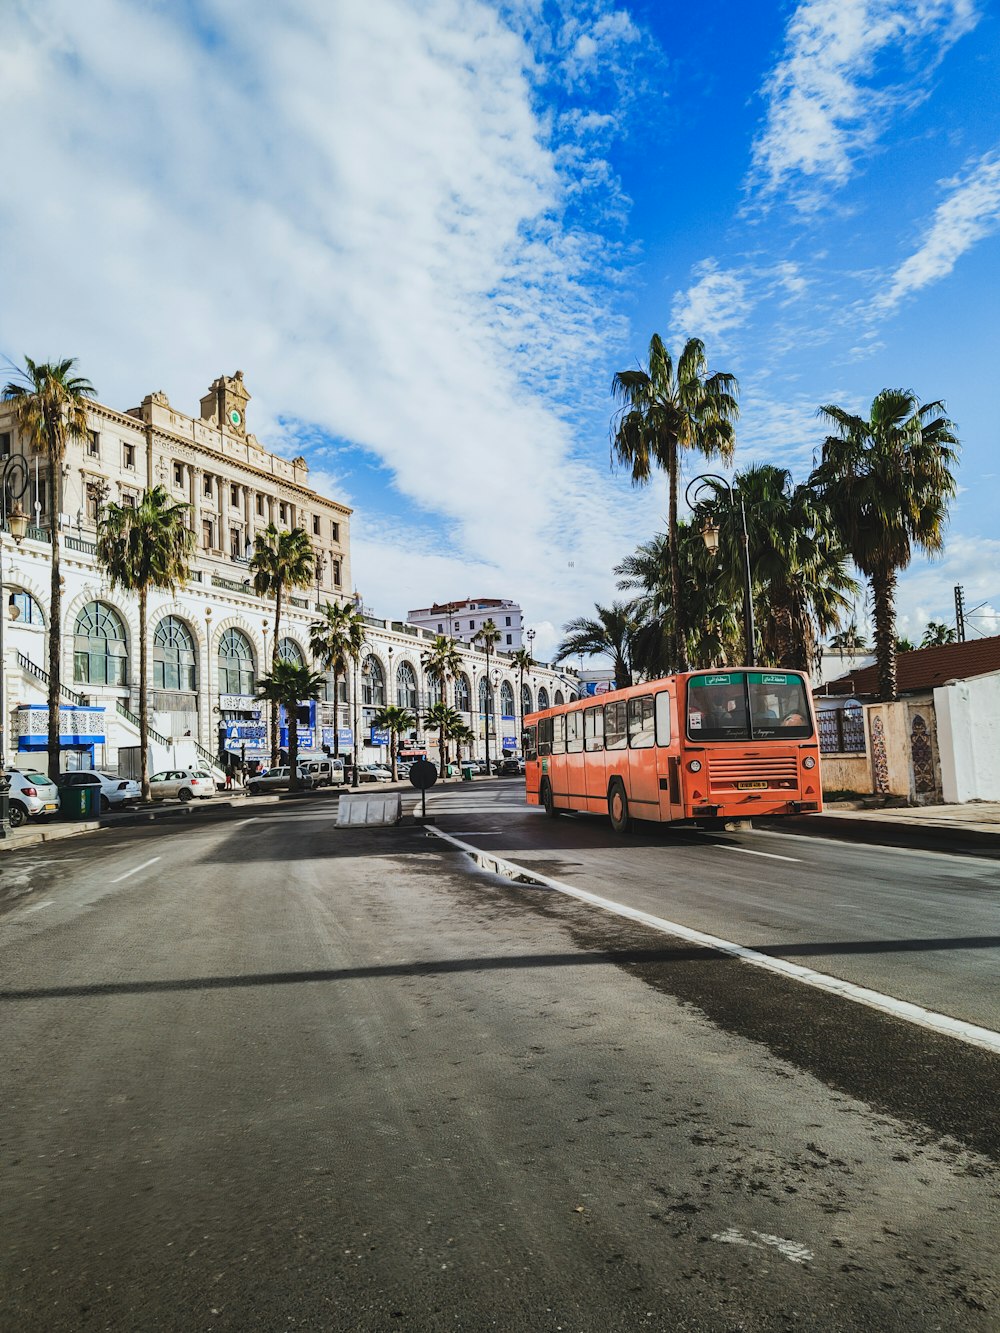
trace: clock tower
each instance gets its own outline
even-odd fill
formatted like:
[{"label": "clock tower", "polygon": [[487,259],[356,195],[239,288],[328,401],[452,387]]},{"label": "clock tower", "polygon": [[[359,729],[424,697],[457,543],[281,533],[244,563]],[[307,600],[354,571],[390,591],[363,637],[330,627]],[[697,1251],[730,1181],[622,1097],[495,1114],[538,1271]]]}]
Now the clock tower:
[{"label": "clock tower", "polygon": [[245,412],[250,396],[244,385],[242,371],[238,369],[233,377],[221,376],[214,381],[206,395],[201,398],[201,419],[240,436],[246,436]]}]

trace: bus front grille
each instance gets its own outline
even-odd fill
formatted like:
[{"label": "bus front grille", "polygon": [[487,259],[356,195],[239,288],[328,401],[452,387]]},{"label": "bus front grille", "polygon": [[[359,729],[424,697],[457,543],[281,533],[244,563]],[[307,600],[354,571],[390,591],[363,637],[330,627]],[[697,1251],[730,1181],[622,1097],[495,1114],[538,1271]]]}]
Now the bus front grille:
[{"label": "bus front grille", "polygon": [[757,756],[737,757],[713,757],[709,759],[709,785],[711,790],[739,788],[742,783],[766,782],[768,787],[796,787],[798,782],[798,769],[796,755],[766,757]]}]

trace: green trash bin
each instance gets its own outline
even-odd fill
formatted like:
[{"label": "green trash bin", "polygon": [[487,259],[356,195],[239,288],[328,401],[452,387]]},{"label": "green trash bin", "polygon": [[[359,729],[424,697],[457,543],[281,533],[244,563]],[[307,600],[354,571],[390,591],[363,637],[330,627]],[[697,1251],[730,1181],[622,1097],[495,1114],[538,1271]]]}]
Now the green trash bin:
[{"label": "green trash bin", "polygon": [[88,786],[83,789],[86,799],[86,818],[96,819],[99,815],[101,811],[101,790],[99,786]]},{"label": "green trash bin", "polygon": [[85,819],[89,817],[91,788],[82,786],[72,786],[67,788],[63,788],[60,794],[60,809],[65,817],[72,820]]},{"label": "green trash bin", "polygon": [[473,771],[471,766],[463,765],[462,768],[462,781],[471,782],[473,778]]}]

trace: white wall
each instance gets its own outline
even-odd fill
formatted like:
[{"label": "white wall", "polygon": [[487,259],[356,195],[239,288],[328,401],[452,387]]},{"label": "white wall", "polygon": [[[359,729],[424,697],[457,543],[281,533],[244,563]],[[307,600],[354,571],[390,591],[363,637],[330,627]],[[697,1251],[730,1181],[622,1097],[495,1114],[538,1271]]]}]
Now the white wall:
[{"label": "white wall", "polygon": [[934,690],[944,801],[949,804],[975,800],[1000,801],[1000,671],[970,680],[950,683]]}]

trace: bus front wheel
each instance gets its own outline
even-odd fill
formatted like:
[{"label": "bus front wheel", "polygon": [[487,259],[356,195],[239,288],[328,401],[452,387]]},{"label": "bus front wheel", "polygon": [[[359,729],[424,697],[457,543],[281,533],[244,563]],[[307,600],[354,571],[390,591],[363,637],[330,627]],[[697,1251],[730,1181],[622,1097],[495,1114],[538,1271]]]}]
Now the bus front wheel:
[{"label": "bus front wheel", "polygon": [[555,806],[551,785],[548,779],[543,779],[541,786],[541,800],[544,809],[549,818],[555,818],[561,813]]},{"label": "bus front wheel", "polygon": [[610,786],[608,796],[608,812],[612,828],[617,835],[625,834],[629,827],[629,817],[628,802],[624,787],[620,780],[615,780]]}]

